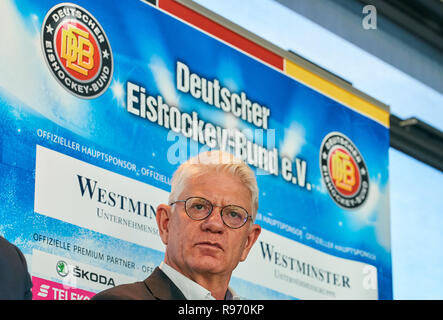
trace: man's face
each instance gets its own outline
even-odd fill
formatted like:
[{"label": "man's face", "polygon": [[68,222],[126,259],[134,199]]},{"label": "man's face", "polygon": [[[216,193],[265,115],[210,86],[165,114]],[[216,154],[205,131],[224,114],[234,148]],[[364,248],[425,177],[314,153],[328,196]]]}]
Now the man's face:
[{"label": "man's face", "polygon": [[[214,206],[211,216],[199,221],[193,220],[185,213],[184,202],[178,202],[172,206],[165,206],[157,211],[157,219],[162,239],[167,246],[165,259],[168,264],[177,269],[187,276],[193,278],[195,274],[201,275],[220,274],[229,275],[239,262],[245,260],[250,249],[260,233],[260,226],[253,224],[248,220],[244,226],[238,229],[231,229],[223,223],[220,213],[221,208]],[[243,184],[238,177],[228,173],[217,173],[213,172],[196,178],[190,178],[184,190],[179,196],[178,200],[185,200],[190,197],[202,197],[219,206],[236,205],[243,207],[252,215],[251,198],[250,191]],[[165,217],[168,212],[168,218],[161,218]]]}]

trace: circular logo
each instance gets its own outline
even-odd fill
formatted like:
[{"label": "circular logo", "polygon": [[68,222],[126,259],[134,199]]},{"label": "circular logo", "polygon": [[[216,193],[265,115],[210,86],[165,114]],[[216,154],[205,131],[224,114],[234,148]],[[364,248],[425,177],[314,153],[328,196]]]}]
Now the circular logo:
[{"label": "circular logo", "polygon": [[113,59],[111,47],[104,30],[98,22],[90,13],[80,6],[69,3],[62,3],[51,8],[44,19],[41,32],[43,54],[50,70],[59,83],[67,90],[79,98],[91,99],[100,96],[107,88],[111,82],[113,71]]},{"label": "circular logo", "polygon": [[62,277],[64,277],[68,275],[69,273],[69,269],[68,264],[64,261],[61,260],[57,262],[56,266],[56,270],[58,274]]},{"label": "circular logo", "polygon": [[320,150],[320,170],[327,189],[333,200],[340,206],[347,209],[354,209],[362,205],[367,198],[369,189],[369,180],[368,171],[363,158],[360,152],[350,139],[343,134],[338,132],[330,132],[323,140]]}]

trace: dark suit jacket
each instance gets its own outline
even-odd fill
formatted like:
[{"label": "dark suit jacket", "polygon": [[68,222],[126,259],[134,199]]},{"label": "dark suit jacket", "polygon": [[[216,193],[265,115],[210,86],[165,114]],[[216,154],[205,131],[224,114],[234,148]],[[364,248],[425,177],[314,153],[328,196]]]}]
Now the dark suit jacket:
[{"label": "dark suit jacket", "polygon": [[177,287],[166,275],[166,274],[157,267],[154,270],[150,276],[143,281],[135,282],[135,283],[120,285],[100,292],[91,299],[93,300],[184,300],[186,299],[182,292]]},{"label": "dark suit jacket", "polygon": [[27,264],[24,255],[16,246],[9,242],[4,238],[0,236],[0,300],[32,300],[32,282],[27,268]]}]

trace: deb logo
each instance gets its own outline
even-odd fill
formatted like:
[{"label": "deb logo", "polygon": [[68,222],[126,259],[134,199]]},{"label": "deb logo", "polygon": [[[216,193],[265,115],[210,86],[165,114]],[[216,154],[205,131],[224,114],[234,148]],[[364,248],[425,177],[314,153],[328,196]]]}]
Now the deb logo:
[{"label": "deb logo", "polygon": [[69,3],[62,3],[51,8],[44,19],[41,32],[42,48],[46,62],[53,75],[62,86],[77,97],[88,99],[97,97],[104,93],[111,81],[113,72],[113,59],[111,47],[103,28],[91,14],[82,7]]},{"label": "deb logo", "polygon": [[357,208],[363,204],[367,198],[369,189],[369,182],[368,171],[362,156],[357,148],[350,139],[343,134],[338,132],[330,132],[323,140],[320,150],[320,168],[322,176],[328,191],[333,200],[340,206],[347,209],[353,209]]}]

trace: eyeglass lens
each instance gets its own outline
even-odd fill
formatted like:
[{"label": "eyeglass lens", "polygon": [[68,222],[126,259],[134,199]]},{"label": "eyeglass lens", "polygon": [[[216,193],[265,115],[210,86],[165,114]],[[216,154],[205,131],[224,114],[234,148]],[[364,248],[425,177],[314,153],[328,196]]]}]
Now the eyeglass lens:
[{"label": "eyeglass lens", "polygon": [[[186,211],[191,218],[197,220],[202,220],[206,218],[213,210],[213,206],[211,202],[206,199],[198,197],[192,197],[187,199],[185,203],[185,207]],[[248,214],[246,210],[238,206],[232,205],[227,206],[223,207],[221,214],[223,220],[225,224],[232,228],[238,228],[242,226],[246,221],[248,217]]]}]

